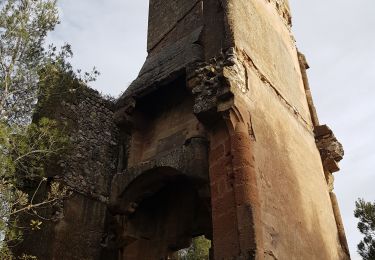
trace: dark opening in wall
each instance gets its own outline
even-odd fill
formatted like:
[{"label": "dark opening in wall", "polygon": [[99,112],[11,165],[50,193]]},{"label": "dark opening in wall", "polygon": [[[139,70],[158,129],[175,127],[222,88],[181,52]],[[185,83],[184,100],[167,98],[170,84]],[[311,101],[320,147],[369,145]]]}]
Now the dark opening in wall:
[{"label": "dark opening in wall", "polygon": [[204,197],[202,197],[201,185],[197,185],[186,177],[180,176],[175,176],[171,178],[160,180],[164,183],[153,184],[157,186],[162,186],[157,192],[144,195],[142,202],[130,204],[135,208],[132,209],[133,213],[123,217],[124,229],[123,237],[127,237],[126,241],[132,241],[122,249],[122,259],[167,259],[167,257],[173,257],[178,250],[191,247],[192,238],[203,235],[208,238],[212,237],[211,217],[209,201]]}]

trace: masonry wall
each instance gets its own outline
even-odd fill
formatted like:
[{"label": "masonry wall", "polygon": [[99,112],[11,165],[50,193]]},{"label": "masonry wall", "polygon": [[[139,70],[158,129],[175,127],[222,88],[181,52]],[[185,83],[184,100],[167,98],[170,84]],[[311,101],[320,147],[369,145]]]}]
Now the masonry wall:
[{"label": "masonry wall", "polygon": [[96,199],[102,202],[106,202],[109,195],[111,179],[116,170],[117,164],[118,148],[118,130],[113,121],[113,104],[100,96],[98,92],[87,87],[78,87],[72,94],[74,98],[71,100],[67,99],[60,102],[60,108],[56,113],[56,118],[61,122],[68,122],[66,127],[70,139],[72,150],[66,159],[59,162],[58,163],[62,170],[61,176],[65,183],[76,191]]},{"label": "masonry wall", "polygon": [[[239,234],[238,231],[237,208],[235,197],[235,191],[233,185],[233,170],[230,134],[225,124],[223,123],[213,128],[210,137],[209,170],[211,193],[213,236],[213,255],[214,259],[229,259],[240,254],[240,247],[238,239]],[[253,234],[249,233],[249,240]]]},{"label": "masonry wall", "polygon": [[339,238],[330,198],[319,153],[315,143],[313,127],[299,65],[297,52],[288,21],[280,10],[281,6],[264,0],[246,1],[230,1],[228,8],[228,19],[233,32],[234,42],[247,72],[247,91],[238,97],[240,105],[250,114],[254,140],[253,151],[261,206],[261,221],[263,228],[264,258],[271,259],[343,259],[344,257]]},{"label": "masonry wall", "polygon": [[[338,170],[337,162],[342,158],[343,150],[328,127],[318,125],[305,72],[307,65],[302,62],[291,33],[291,21],[288,0],[221,0],[169,1],[151,0],[150,7],[148,49],[149,55],[138,77],[116,103],[116,109],[95,92],[76,82],[64,92],[68,94],[48,99],[41,114],[57,119],[67,130],[72,146],[69,156],[51,165],[48,177],[61,180],[75,192],[64,204],[62,211],[52,212],[59,217],[39,234],[36,248],[41,259],[138,259],[164,258],[189,245],[191,238],[203,234],[214,242],[209,257],[216,259],[348,259],[345,249],[345,238],[335,197],[331,191],[332,172]],[[110,219],[110,228],[106,227],[106,217]],[[111,247],[112,251],[103,251],[103,247]],[[107,209],[108,195],[112,198]],[[112,116],[121,130],[112,122]]]},{"label": "masonry wall", "polygon": [[295,115],[276,94],[269,86],[262,84],[253,84],[254,96],[263,102],[257,102],[257,106],[252,109],[254,133],[256,137],[255,148],[255,157],[262,204],[262,217],[264,225],[265,247],[266,254],[273,255],[281,259],[287,256],[291,259],[310,258],[314,256],[324,259],[340,259],[341,248],[338,239],[338,233],[330,200],[328,187],[326,183],[319,153],[317,149],[312,131],[304,123],[297,119]]},{"label": "masonry wall", "polygon": [[138,121],[133,132],[129,142],[130,148],[128,162],[128,166],[132,167],[137,165],[141,162],[149,161],[156,157],[160,157],[174,149],[179,148],[184,145],[186,141],[192,137],[197,136],[199,122],[191,111],[193,101],[189,93],[184,86],[184,82],[179,82],[174,86],[166,87],[150,99],[145,100],[141,105],[143,109],[135,117],[135,121]]},{"label": "masonry wall", "polygon": [[[333,209],[322,163],[322,159],[316,144],[314,129],[318,124],[305,72],[307,65],[303,63],[291,32],[291,19],[288,1],[278,0],[169,1],[151,0],[150,7],[148,50],[149,54],[139,76],[130,86],[119,101],[116,117],[123,125],[132,124],[138,117],[139,100],[150,98],[149,108],[153,108],[160,98],[151,95],[167,83],[176,88],[184,78],[193,96],[192,111],[203,127],[202,136],[207,136],[209,143],[209,173],[213,246],[211,257],[215,259],[347,259],[342,231],[338,230],[337,213]],[[166,136],[170,143],[183,144],[171,136],[171,125],[168,121],[175,113],[180,115],[176,122],[194,122],[188,112],[181,113],[176,105],[177,111],[168,111],[161,117],[153,122],[150,129],[144,129],[143,139],[136,137],[138,129],[134,128],[130,151],[131,165],[139,164],[134,178],[141,176],[145,166],[152,167],[153,163],[139,161],[146,160],[148,156],[137,156],[136,151],[141,145],[149,151],[155,151],[159,143],[154,140]],[[184,168],[184,162],[180,161],[171,167]],[[117,179],[126,179],[129,171]],[[127,200],[117,199],[117,206]]]},{"label": "masonry wall", "polygon": [[60,181],[73,193],[64,202],[61,208],[47,210],[52,220],[43,222],[41,230],[26,235],[24,243],[20,245],[20,252],[36,256],[40,259],[99,259],[103,251],[101,243],[105,236],[105,230],[108,198],[110,191],[110,184],[117,167],[118,145],[118,131],[116,126],[113,122],[113,104],[101,97],[99,93],[76,82],[60,89],[51,90],[51,95],[40,104],[34,119],[35,120],[41,117],[47,117],[58,121],[62,130],[69,138],[68,149],[59,161],[51,162],[47,167],[47,177],[51,180]]}]

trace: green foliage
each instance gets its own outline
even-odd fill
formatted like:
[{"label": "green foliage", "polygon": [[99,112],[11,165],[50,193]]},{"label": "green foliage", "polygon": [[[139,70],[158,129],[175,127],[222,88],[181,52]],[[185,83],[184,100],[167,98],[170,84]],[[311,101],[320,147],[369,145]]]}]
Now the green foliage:
[{"label": "green foliage", "polygon": [[38,96],[55,87],[55,84],[41,89],[41,83],[52,76],[62,73],[69,77],[86,83],[95,80],[99,72],[94,68],[92,72],[81,73],[81,71],[74,72],[71,65],[68,60],[72,55],[71,46],[67,44],[59,50],[53,45],[48,46],[45,50],[45,40],[48,32],[52,31],[59,22],[58,12],[56,4],[56,0],[7,0],[0,2],[0,113],[0,120],[5,120],[9,123],[23,125],[30,123],[32,112],[38,100]]},{"label": "green foliage", "polygon": [[[22,238],[22,231],[42,229],[47,216],[41,216],[39,209],[45,209],[49,207],[59,208],[62,199],[69,195],[68,190],[46,176],[46,168],[52,161],[56,161],[67,151],[68,139],[64,133],[64,124],[42,117],[48,115],[48,111],[40,112],[43,107],[56,100],[60,100],[61,95],[72,93],[84,83],[94,80],[99,73],[95,68],[91,73],[74,72],[69,60],[72,56],[71,46],[67,44],[59,49],[52,45],[45,47],[45,40],[48,32],[52,31],[59,22],[58,11],[55,0],[0,0],[0,259],[14,259],[8,246],[19,242]],[[24,255],[18,259],[35,259],[31,256]],[[28,222],[24,222],[26,214]],[[52,171],[48,175],[55,175]]]},{"label": "green foliage", "polygon": [[362,199],[358,199],[356,202],[356,208],[354,212],[355,217],[359,219],[358,228],[359,230],[364,236],[363,240],[358,244],[358,252],[364,260],[375,260],[375,202],[371,203],[372,202],[367,202]]},{"label": "green foliage", "polygon": [[211,247],[211,241],[207,239],[203,236],[200,236],[193,239],[192,244],[189,248],[182,250],[181,249],[178,253],[178,259],[183,260],[208,260],[209,258],[209,251]]},{"label": "green foliage", "polygon": [[8,0],[2,2],[0,13],[0,115],[2,119],[6,119],[9,123],[26,124],[30,122],[30,114],[36,102],[37,98],[38,71],[44,66],[46,57],[44,48],[44,44],[47,33],[55,28],[59,21],[57,8],[55,0]]},{"label": "green foliage", "polygon": [[57,122],[43,117],[37,124],[33,123],[26,126],[19,126],[15,125],[9,126],[3,123],[0,123],[0,145],[1,149],[0,158],[0,175],[1,179],[13,184],[23,186],[23,180],[33,179],[44,175],[44,164],[57,155],[62,154],[68,143],[68,138],[63,133],[61,129],[57,127]]},{"label": "green foliage", "polygon": [[48,56],[44,67],[39,71],[38,94],[38,103],[34,115],[36,118],[53,114],[57,104],[61,103],[61,100],[71,103],[75,103],[77,90],[81,88],[86,88],[86,83],[95,80],[99,73],[94,66],[92,72],[81,73],[81,71],[74,72],[72,67],[68,60],[73,56],[69,45],[64,45],[58,53],[54,52],[57,50],[53,47],[51,47],[51,52],[46,53]]},{"label": "green foliage", "polygon": [[[22,238],[23,231],[30,230],[37,230],[41,228],[42,223],[40,214],[38,210],[46,206],[50,207],[59,204],[61,200],[69,194],[68,190],[62,187],[57,183],[53,183],[49,185],[49,194],[41,199],[37,196],[42,187],[47,185],[47,179],[44,175],[45,166],[51,159],[63,155],[68,143],[68,138],[56,127],[57,122],[44,118],[37,124],[31,124],[27,126],[18,126],[14,125],[10,126],[0,123],[0,219],[0,259],[12,259],[9,252],[8,245],[17,244]],[[27,214],[31,219],[29,225],[21,224],[18,220]]]}]

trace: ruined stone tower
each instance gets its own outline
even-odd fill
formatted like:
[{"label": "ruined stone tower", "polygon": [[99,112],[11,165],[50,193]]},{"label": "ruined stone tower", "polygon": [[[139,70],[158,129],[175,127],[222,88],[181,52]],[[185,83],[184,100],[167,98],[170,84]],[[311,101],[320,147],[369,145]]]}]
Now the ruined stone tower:
[{"label": "ruined stone tower", "polygon": [[[98,195],[98,188],[78,190],[73,198],[66,201],[64,218],[52,228],[56,236],[46,242],[51,249],[44,256],[51,259],[166,259],[171,253],[189,246],[192,238],[203,235],[212,240],[211,259],[350,259],[337,202],[334,194],[332,173],[338,171],[337,163],[342,159],[343,151],[341,145],[327,126],[319,124],[306,75],[307,63],[303,55],[298,52],[291,31],[291,16],[288,0],[150,0],[148,39],[148,57],[138,76],[113,108],[108,108],[107,115],[113,114],[116,126],[106,125],[116,138],[115,143],[102,143],[101,148],[118,152],[116,163],[109,174],[99,174],[106,169],[96,168],[84,173],[82,179],[88,178],[95,172],[94,184],[106,188]],[[68,239],[69,234],[79,234],[79,238]],[[85,153],[91,154],[89,146]]]}]

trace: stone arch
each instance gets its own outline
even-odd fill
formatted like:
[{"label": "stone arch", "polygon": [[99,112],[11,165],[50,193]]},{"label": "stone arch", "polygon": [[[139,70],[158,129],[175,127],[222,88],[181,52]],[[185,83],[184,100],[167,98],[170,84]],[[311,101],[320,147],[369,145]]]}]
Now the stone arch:
[{"label": "stone arch", "polygon": [[142,172],[127,185],[118,197],[115,206],[112,210],[116,215],[115,220],[115,230],[112,231],[115,235],[116,245],[119,251],[119,259],[163,259],[174,252],[184,248],[189,247],[192,238],[201,235],[211,238],[212,234],[211,214],[209,189],[207,183],[198,178],[194,178],[192,174],[188,174],[175,168],[168,166],[161,166],[149,169]]}]

